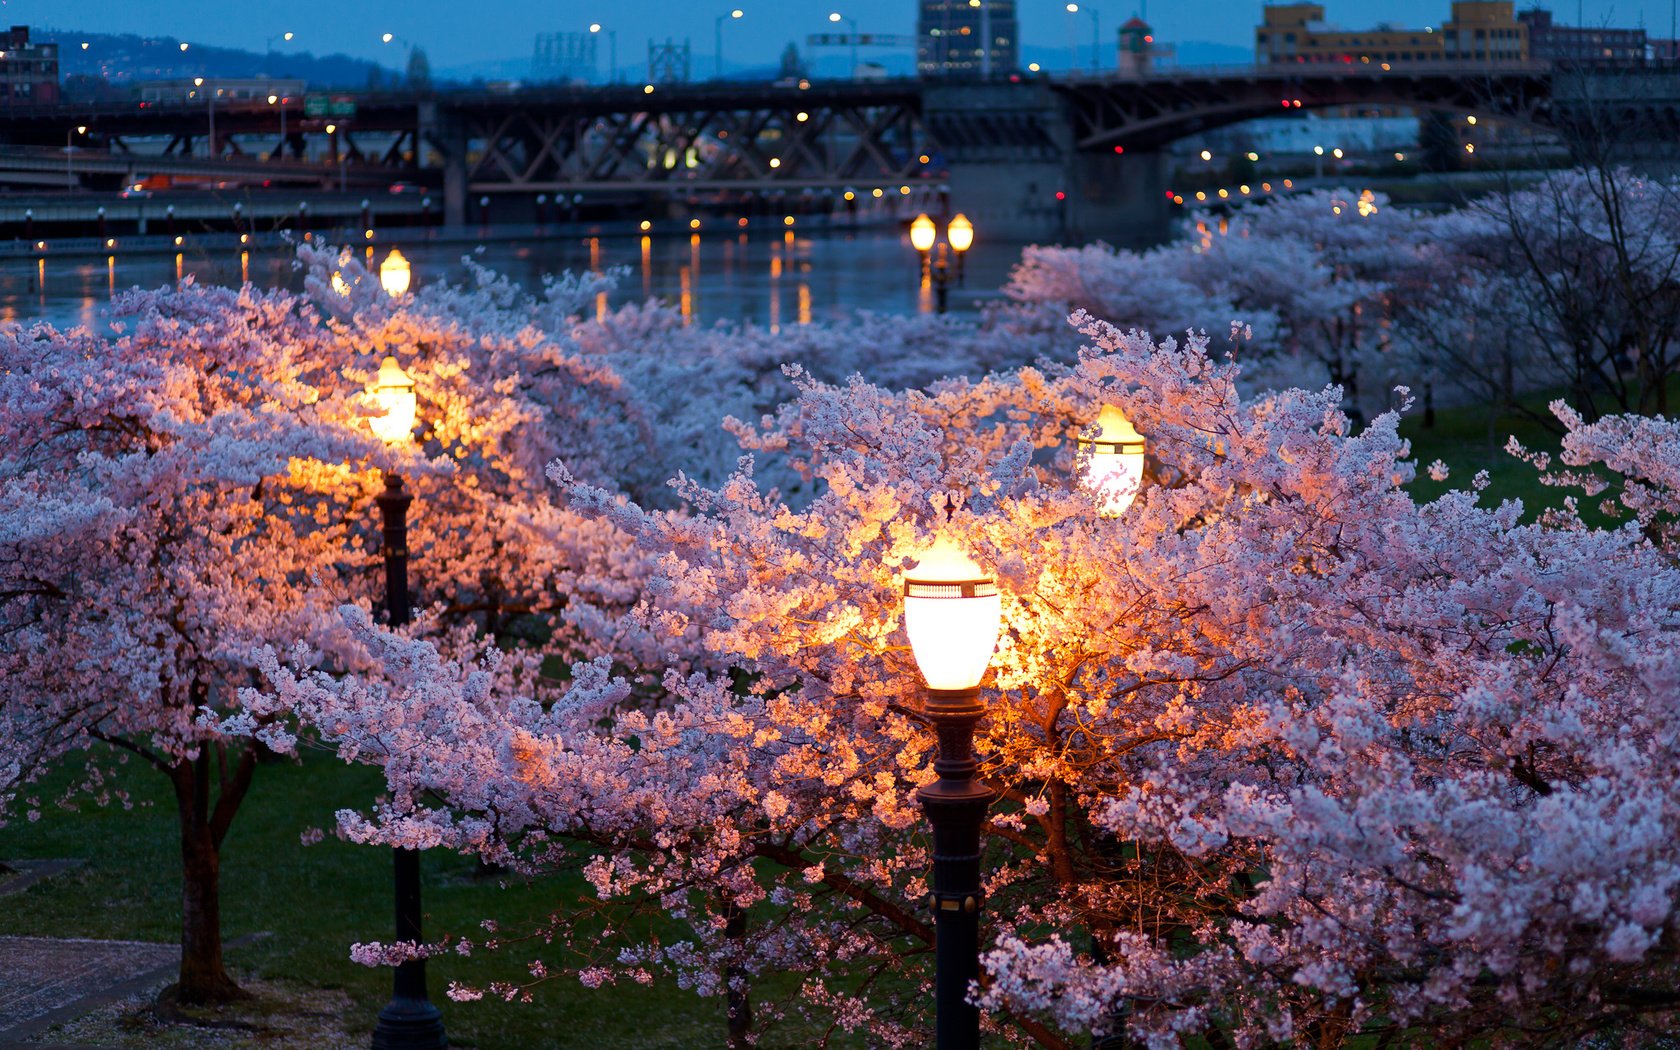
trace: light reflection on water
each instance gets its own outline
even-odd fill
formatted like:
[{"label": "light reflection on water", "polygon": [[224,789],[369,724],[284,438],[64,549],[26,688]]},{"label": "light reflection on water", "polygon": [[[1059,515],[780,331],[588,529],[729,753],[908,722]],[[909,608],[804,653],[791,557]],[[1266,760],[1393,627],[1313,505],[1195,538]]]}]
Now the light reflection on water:
[{"label": "light reflection on water", "polygon": [[[593,307],[597,315],[625,302],[658,297],[680,310],[687,323],[708,324],[724,319],[771,327],[837,319],[860,307],[882,313],[930,312],[933,296],[918,280],[918,260],[906,237],[894,231],[803,234],[792,230],[753,234],[733,231],[628,237],[555,237],[493,242],[482,247],[405,240],[398,233],[363,252],[371,266],[392,247],[399,247],[412,264],[416,288],[441,279],[462,280],[466,255],[530,289],[540,288],[542,275],[623,266],[631,270],[612,294],[597,296]],[[301,290],[302,280],[287,251],[231,248],[215,252],[188,250],[167,254],[0,261],[0,320],[92,326],[99,322],[112,292],[135,287],[161,287],[190,275],[205,284],[244,283]],[[993,295],[1019,254],[1019,246],[978,241],[968,261],[967,294],[953,289],[951,310],[971,309],[974,298]]]}]

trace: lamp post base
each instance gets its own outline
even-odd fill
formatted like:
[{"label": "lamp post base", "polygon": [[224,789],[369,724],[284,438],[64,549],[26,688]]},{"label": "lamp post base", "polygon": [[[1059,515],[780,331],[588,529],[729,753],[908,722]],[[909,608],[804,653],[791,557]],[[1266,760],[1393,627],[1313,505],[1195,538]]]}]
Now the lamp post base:
[{"label": "lamp post base", "polygon": [[448,1043],[440,1012],[437,1007],[425,999],[393,998],[380,1012],[371,1043],[372,1050],[446,1050]]}]

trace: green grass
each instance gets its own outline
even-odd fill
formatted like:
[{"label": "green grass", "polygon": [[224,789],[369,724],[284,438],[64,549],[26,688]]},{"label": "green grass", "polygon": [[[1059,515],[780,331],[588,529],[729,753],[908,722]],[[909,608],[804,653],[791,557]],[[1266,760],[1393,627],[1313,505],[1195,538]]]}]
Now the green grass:
[{"label": "green grass", "polygon": [[[223,937],[266,931],[272,935],[227,953],[230,968],[263,977],[345,990],[355,1002],[366,1032],[389,994],[390,973],[350,963],[347,950],[354,940],[390,940],[392,900],[389,850],[346,844],[333,837],[305,849],[298,837],[308,827],[332,828],[339,807],[365,808],[383,786],[377,772],[316,755],[303,764],[263,765],[223,847]],[[84,866],[0,901],[0,933],[175,942],[179,936],[179,870],[175,813],[167,782],[157,773],[130,763],[119,776],[140,806],[130,812],[83,803],[74,813],[49,808],[37,824],[15,823],[0,832],[0,858],[80,858]],[[440,1005],[453,1045],[483,1048],[670,1048],[724,1045],[725,1017],[722,999],[702,999],[667,982],[589,990],[564,977],[540,986],[531,1005],[491,999],[455,1004],[442,997],[448,981],[529,980],[523,964],[530,955],[517,948],[429,962],[429,988]],[[494,916],[510,934],[593,893],[577,875],[557,875],[529,885],[474,878],[475,860],[431,850],[423,855],[427,936],[451,932],[482,937],[478,921]],[[770,1047],[807,1045],[785,1031],[765,1041]]]},{"label": "green grass", "polygon": [[[1413,458],[1418,465],[1418,477],[1408,488],[1420,500],[1431,500],[1451,489],[1468,489],[1477,471],[1487,470],[1490,483],[1483,497],[1493,504],[1505,499],[1522,499],[1527,520],[1546,507],[1559,506],[1567,491],[1543,485],[1535,468],[1504,451],[1507,439],[1513,435],[1527,448],[1557,453],[1561,437],[1525,415],[1512,412],[1493,413],[1481,406],[1437,410],[1434,427],[1423,427],[1422,411],[1415,411],[1403,420],[1399,432],[1411,442]],[[1451,469],[1447,481],[1438,483],[1428,476],[1427,466],[1438,458]],[[1534,404],[1542,409],[1546,399],[1536,397]]]}]

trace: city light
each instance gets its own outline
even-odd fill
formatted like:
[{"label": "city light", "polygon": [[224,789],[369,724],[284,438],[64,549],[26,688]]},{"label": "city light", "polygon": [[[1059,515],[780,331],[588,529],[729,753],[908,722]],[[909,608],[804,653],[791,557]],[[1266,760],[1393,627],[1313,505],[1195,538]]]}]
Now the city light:
[{"label": "city light", "polygon": [[1401,162],[1405,161],[1405,154],[1402,152],[1396,152],[1394,155],[1396,161]]},{"label": "city light", "polygon": [[781,159],[772,157],[769,161],[769,166],[773,169],[779,168],[781,165]]},{"label": "city light", "polygon": [[387,32],[382,35],[382,42],[389,44],[394,40],[394,34]]},{"label": "city light", "polygon": [[1333,156],[1338,159],[1343,158],[1344,154],[1342,149],[1337,148],[1332,151]]},{"label": "city light", "polygon": [[600,33],[602,29],[601,23],[591,23],[588,28],[590,33]]},{"label": "city light", "polygon": [[828,20],[832,23],[837,23],[841,21],[842,17],[838,12],[831,12],[828,17]]},{"label": "city light", "polygon": [[1476,115],[1469,115],[1466,119],[1467,123],[1471,125],[1476,125],[1478,121]]},{"label": "city light", "polygon": [[652,224],[650,220],[643,219],[640,224],[640,230],[645,232],[651,229]]},{"label": "city light", "polygon": [[1041,67],[1038,63],[1030,63],[1027,69],[1031,72],[1039,72]]},{"label": "city light", "polygon": [[654,85],[650,83],[645,85],[643,90],[645,94],[653,94],[655,89]]},{"label": "city light", "polygon": [[1212,157],[1211,151],[1205,149],[1200,152],[1200,158],[1204,161],[1211,161]]},{"label": "city light", "polygon": [[1250,162],[1257,162],[1259,159],[1259,153],[1251,151],[1245,155]]},{"label": "city light", "polygon": [[187,51],[189,47],[188,43],[182,41],[179,45],[179,50],[183,52]]},{"label": "city light", "polygon": [[1313,148],[1314,153],[1319,156],[1323,155],[1325,151],[1321,145]]}]

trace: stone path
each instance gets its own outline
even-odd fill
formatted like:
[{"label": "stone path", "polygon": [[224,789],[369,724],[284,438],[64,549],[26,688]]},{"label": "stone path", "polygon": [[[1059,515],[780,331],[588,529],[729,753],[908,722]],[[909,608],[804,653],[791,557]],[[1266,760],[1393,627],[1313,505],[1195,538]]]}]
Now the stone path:
[{"label": "stone path", "polygon": [[149,983],[179,964],[179,945],[141,942],[4,936],[0,938],[0,1048],[9,1047],[125,993],[130,986]]}]

